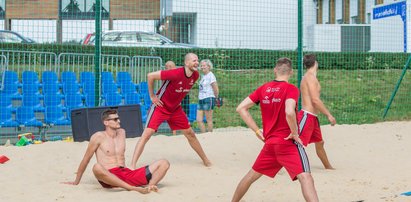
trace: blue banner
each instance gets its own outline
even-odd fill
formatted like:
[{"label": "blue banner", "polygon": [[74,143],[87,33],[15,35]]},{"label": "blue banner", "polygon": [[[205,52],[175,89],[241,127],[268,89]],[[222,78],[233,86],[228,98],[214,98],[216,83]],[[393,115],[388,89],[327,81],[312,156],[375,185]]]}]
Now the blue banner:
[{"label": "blue banner", "polygon": [[404,42],[403,49],[404,52],[407,52],[407,37],[406,8],[406,1],[402,1],[402,2],[395,3],[379,7],[373,9],[373,18],[374,20],[388,17],[400,15],[403,22],[403,31],[404,35],[403,42]]},{"label": "blue banner", "polygon": [[384,6],[378,7],[373,9],[373,19],[378,19],[393,16],[400,15],[403,20],[404,21],[405,21],[406,15],[406,1],[402,1],[404,2],[400,2]]}]

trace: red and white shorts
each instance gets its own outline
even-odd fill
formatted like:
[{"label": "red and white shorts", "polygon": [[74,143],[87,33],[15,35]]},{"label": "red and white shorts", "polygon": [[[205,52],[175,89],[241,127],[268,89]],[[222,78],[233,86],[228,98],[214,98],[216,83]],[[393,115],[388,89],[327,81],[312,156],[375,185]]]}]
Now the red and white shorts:
[{"label": "red and white shorts", "polygon": [[319,122],[317,116],[309,112],[302,110],[298,113],[298,122],[300,134],[300,138],[303,142],[304,146],[306,146],[310,143],[320,142],[323,140]]},{"label": "red and white shorts", "polygon": [[307,155],[302,145],[297,143],[295,144],[265,144],[255,162],[253,166],[253,170],[257,172],[273,178],[278,172],[283,166],[287,171],[292,180],[296,180],[298,175],[304,172],[310,172],[310,167]]}]

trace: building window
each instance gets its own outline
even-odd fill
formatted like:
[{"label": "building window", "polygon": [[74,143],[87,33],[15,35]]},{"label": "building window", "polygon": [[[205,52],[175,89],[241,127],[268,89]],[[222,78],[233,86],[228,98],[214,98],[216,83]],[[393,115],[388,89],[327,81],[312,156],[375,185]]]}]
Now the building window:
[{"label": "building window", "polygon": [[384,3],[384,1],[382,0],[375,0],[375,5],[379,5]]},{"label": "building window", "polygon": [[352,16],[351,19],[351,24],[360,24],[360,22],[358,16]]},{"label": "building window", "polygon": [[371,20],[372,18],[371,13],[367,13],[367,24],[371,24]]}]

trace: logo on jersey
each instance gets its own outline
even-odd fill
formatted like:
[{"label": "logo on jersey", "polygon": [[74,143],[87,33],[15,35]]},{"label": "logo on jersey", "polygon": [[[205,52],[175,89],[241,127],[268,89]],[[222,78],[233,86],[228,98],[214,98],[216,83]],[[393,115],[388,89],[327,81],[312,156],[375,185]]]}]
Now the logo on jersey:
[{"label": "logo on jersey", "polygon": [[263,104],[270,104],[270,101],[268,96],[267,97],[266,95],[262,101]]},{"label": "logo on jersey", "polygon": [[181,81],[177,84],[182,85],[184,83]]},{"label": "logo on jersey", "polygon": [[181,88],[175,90],[175,92],[179,93],[183,92],[183,87],[179,87]]},{"label": "logo on jersey", "polygon": [[273,98],[270,100],[269,96],[265,96],[263,100],[262,101],[263,104],[277,103],[281,102],[281,98]]},{"label": "logo on jersey", "polygon": [[275,88],[268,87],[266,90],[266,92],[277,92],[281,89],[279,87],[275,87]]},{"label": "logo on jersey", "polygon": [[184,89],[183,87],[179,87],[181,88],[175,90],[175,92],[180,93],[182,93],[185,92],[183,93],[188,92],[191,90],[189,89]]},{"label": "logo on jersey", "polygon": [[277,103],[281,102],[281,98],[273,98],[272,101],[272,103]]},{"label": "logo on jersey", "polygon": [[194,80],[192,79],[189,84],[190,85],[194,85]]}]

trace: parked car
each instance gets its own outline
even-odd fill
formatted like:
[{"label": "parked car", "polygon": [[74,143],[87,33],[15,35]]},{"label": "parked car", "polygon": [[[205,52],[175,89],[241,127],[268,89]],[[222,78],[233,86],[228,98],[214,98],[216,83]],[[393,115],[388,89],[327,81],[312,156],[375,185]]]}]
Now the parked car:
[{"label": "parked car", "polygon": [[25,37],[18,33],[13,31],[5,30],[0,30],[0,43],[36,43],[34,40],[27,37]]},{"label": "parked car", "polygon": [[80,44],[85,45],[92,45],[90,44],[94,43],[95,33],[90,33],[86,35],[85,38],[80,41]]},{"label": "parked car", "polygon": [[[166,37],[159,34],[153,32],[137,31],[130,31],[112,30],[103,32],[102,37],[102,46],[109,46],[132,47],[161,47],[182,48],[196,48],[197,46],[190,44],[176,43]],[[84,40],[82,44],[94,45],[94,34],[88,34]],[[87,41],[86,38],[92,38],[92,40]]]}]

